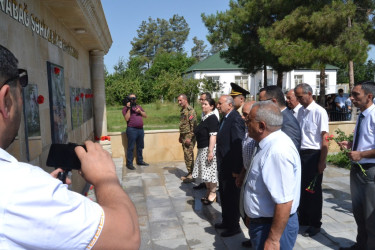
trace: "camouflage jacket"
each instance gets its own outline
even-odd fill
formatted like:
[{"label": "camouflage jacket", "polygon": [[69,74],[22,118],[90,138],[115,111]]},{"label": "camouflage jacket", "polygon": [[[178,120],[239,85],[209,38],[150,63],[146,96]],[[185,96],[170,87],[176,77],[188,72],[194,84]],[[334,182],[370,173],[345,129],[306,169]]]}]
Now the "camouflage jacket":
[{"label": "camouflage jacket", "polygon": [[180,112],[181,112],[180,119],[180,124],[179,126],[180,134],[185,136],[186,139],[192,139],[194,136],[194,130],[197,125],[197,116],[195,111],[189,104],[186,108],[182,108]]}]

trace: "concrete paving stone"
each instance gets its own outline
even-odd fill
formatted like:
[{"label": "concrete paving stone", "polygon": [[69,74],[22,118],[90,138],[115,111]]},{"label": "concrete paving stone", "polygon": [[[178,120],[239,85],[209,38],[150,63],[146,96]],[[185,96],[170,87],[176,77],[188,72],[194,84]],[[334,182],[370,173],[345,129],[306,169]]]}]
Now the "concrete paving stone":
[{"label": "concrete paving stone", "polygon": [[138,217],[139,216],[148,216],[149,214],[149,212],[146,205],[146,202],[133,202],[137,212]]},{"label": "concrete paving stone", "polygon": [[353,225],[353,223],[344,223],[336,221],[332,221],[334,222],[330,222],[322,224],[322,228],[329,234],[335,233],[348,231],[349,230],[354,231],[357,229],[356,225]]},{"label": "concrete paving stone", "polygon": [[179,219],[182,226],[189,225],[196,227],[196,226],[201,227],[211,227],[211,224],[208,222],[206,218],[203,218],[193,211],[189,211],[185,212],[177,213],[177,215]]},{"label": "concrete paving stone", "polygon": [[172,207],[172,203],[169,197],[167,196],[147,196],[146,200],[148,209],[149,208],[156,207]]},{"label": "concrete paving stone", "polygon": [[147,179],[160,178],[160,175],[157,173],[142,173],[141,176],[143,180]]},{"label": "concrete paving stone", "polygon": [[173,239],[177,239],[182,238],[180,239],[185,239],[185,236],[183,232],[179,222],[178,222],[177,218],[176,218],[172,220],[156,221],[150,221],[151,237],[152,240],[162,240]]},{"label": "concrete paving stone", "polygon": [[145,230],[141,230],[141,239],[140,250],[147,250],[152,249],[152,242],[150,234],[150,232]]},{"label": "concrete paving stone", "polygon": [[168,193],[170,197],[176,198],[181,197],[192,196],[192,190],[184,189],[186,190],[179,188],[170,188],[169,190],[168,188]]},{"label": "concrete paving stone", "polygon": [[149,187],[145,187],[145,190],[146,196],[152,195],[156,196],[161,195],[167,195],[167,192],[165,187],[163,186],[151,186]]},{"label": "concrete paving stone", "polygon": [[330,215],[329,216],[338,222],[350,223],[354,223],[355,225],[355,221],[352,213],[346,210],[342,210],[342,209],[340,206],[339,208],[329,209],[331,210],[326,210],[325,209],[324,214]]},{"label": "concrete paving stone", "polygon": [[161,179],[162,178],[145,178],[147,179],[143,179],[142,184],[143,182],[143,186],[147,187],[156,186],[164,186],[164,184]]},{"label": "concrete paving stone", "polygon": [[166,184],[169,183],[177,183],[182,182],[178,179],[177,179],[175,174],[166,173],[168,174],[164,174],[164,179]]},{"label": "concrete paving stone", "polygon": [[142,177],[143,175],[143,173],[139,172],[126,172],[126,168],[127,170],[126,166],[123,170],[123,177],[131,178]]},{"label": "concrete paving stone", "polygon": [[189,248],[187,244],[185,239],[184,238],[180,239],[162,240],[154,241],[153,244],[153,248],[151,249],[158,250],[164,250],[168,249],[179,250],[188,250]]},{"label": "concrete paving stone", "polygon": [[154,207],[148,209],[149,221],[151,222],[160,221],[164,221],[177,220],[177,215],[173,207]]},{"label": "concrete paving stone", "polygon": [[341,232],[340,232],[333,234],[328,234],[327,237],[331,240],[335,242],[341,247],[348,247],[352,245],[356,242],[357,230],[351,231],[353,230],[349,230]]},{"label": "concrete paving stone", "polygon": [[175,198],[171,197],[171,200],[174,208],[176,212],[177,213],[189,211],[192,211],[193,198],[191,197],[179,197]]},{"label": "concrete paving stone", "polygon": [[[316,248],[320,249],[323,247],[328,247],[332,249],[332,248],[336,246],[337,245],[333,242],[327,237],[321,233],[318,233],[318,234],[312,237],[305,237],[300,234],[298,234],[297,239],[297,244],[298,242],[299,246],[304,247],[301,249],[312,248]],[[300,228],[300,232],[304,232],[305,231],[307,227],[303,227],[302,231]]]},{"label": "concrete paving stone", "polygon": [[138,177],[124,177],[123,180],[123,186],[126,187],[130,187],[134,186],[139,187],[143,186],[142,179],[139,175]]}]

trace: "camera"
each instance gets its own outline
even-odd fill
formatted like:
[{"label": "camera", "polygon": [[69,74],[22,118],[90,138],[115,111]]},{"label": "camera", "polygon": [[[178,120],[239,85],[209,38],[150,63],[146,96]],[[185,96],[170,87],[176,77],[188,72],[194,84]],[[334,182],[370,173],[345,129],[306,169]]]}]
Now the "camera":
[{"label": "camera", "polygon": [[127,106],[127,103],[130,102],[130,106],[131,108],[136,107],[136,97],[130,97],[128,96],[124,98],[123,101],[123,106]]}]

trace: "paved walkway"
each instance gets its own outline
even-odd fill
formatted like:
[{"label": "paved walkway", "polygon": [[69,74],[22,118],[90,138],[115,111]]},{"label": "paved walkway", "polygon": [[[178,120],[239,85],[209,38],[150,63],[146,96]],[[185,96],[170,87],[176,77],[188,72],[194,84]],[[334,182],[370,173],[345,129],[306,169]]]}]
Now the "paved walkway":
[{"label": "paved walkway", "polygon": [[[121,158],[115,158],[119,178],[122,171],[122,185],[134,203],[138,213],[141,232],[141,249],[243,249],[247,249],[241,247],[241,242],[248,238],[247,228],[242,224],[243,233],[227,238],[220,237],[221,230],[214,229],[213,224],[221,221],[221,208],[218,202],[208,206],[202,205],[200,199],[206,191],[193,189],[194,183],[187,184],[181,183],[180,177],[186,174],[184,162],[175,162],[152,164],[148,167],[139,167],[135,170],[122,169],[123,162]],[[322,232],[311,238],[307,238],[299,235],[294,249],[337,249],[341,246],[349,246],[354,243],[356,235],[356,225],[351,210],[351,204],[349,186],[349,170],[334,167],[326,167],[323,183],[323,219]],[[307,228],[302,226],[300,232]]]}]

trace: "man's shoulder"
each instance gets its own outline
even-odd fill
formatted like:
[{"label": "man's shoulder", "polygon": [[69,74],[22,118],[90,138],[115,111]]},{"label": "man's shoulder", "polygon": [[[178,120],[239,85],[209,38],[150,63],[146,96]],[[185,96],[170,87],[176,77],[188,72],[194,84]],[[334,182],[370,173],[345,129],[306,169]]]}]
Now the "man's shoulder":
[{"label": "man's shoulder", "polygon": [[189,105],[188,104],[187,109],[188,111],[196,113],[195,112],[195,111],[193,107]]}]

